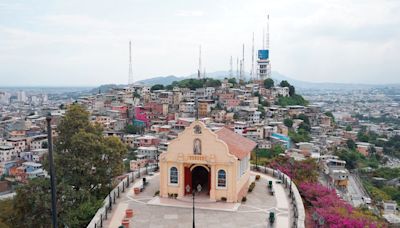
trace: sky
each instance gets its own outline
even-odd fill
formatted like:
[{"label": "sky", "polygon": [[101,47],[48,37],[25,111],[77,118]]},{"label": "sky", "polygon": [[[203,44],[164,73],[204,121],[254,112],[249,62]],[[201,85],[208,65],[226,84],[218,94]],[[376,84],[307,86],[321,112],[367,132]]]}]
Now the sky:
[{"label": "sky", "polygon": [[90,0],[67,0],[63,1],[37,0],[0,0],[0,86],[95,86],[109,83],[128,84],[129,40],[132,40],[133,73],[135,81],[152,77],[169,75],[186,76],[197,72],[198,64],[198,48],[202,45],[202,64],[207,72],[229,70],[231,55],[235,59],[241,56],[242,44],[245,43],[245,71],[251,71],[251,48],[253,31],[255,35],[255,49],[262,49],[262,33],[266,28],[267,14],[270,14],[270,54],[272,69],[297,80],[320,82],[360,83],[375,84],[400,83],[400,1],[396,0],[215,0],[116,0],[112,1]]}]

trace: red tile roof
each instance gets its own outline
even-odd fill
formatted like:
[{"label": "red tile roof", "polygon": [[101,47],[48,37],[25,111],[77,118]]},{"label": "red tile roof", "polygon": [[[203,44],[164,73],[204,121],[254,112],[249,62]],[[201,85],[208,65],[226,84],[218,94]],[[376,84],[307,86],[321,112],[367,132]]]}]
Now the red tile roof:
[{"label": "red tile roof", "polygon": [[242,136],[232,131],[227,128],[223,127],[223,128],[215,132],[218,136],[219,139],[223,141],[228,145],[229,151],[232,155],[236,156],[238,159],[242,159],[248,155],[256,146],[257,144],[253,141]]}]

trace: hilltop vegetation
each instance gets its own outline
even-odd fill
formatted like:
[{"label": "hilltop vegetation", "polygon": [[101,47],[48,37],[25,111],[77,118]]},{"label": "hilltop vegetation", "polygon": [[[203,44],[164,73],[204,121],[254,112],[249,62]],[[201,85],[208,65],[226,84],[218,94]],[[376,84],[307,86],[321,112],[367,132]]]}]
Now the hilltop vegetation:
[{"label": "hilltop vegetation", "polygon": [[[288,87],[289,89],[289,96],[285,97],[283,96],[279,96],[277,101],[276,104],[284,107],[292,105],[300,105],[304,106],[308,105],[309,102],[302,97],[301,95],[297,94],[296,95],[295,87],[285,80],[282,80],[280,84],[281,87]],[[264,84],[269,84],[265,82],[264,82]]]}]

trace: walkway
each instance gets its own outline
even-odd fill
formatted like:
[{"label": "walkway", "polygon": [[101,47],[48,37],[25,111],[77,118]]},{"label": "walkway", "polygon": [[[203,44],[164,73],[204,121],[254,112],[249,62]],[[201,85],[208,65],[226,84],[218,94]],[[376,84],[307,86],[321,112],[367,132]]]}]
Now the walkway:
[{"label": "walkway", "polygon": [[[231,204],[220,202],[212,203],[202,200],[196,203],[196,227],[270,227],[268,223],[268,213],[273,210],[276,214],[276,221],[273,227],[289,227],[291,220],[290,205],[288,197],[282,185],[274,182],[278,179],[261,173],[261,179],[256,182],[256,186],[253,191],[247,195],[247,202],[240,204]],[[124,193],[113,208],[111,219],[107,220],[104,227],[117,228],[120,224],[125,215],[125,208],[133,209],[135,214],[131,221],[131,227],[170,228],[182,227],[183,228],[191,227],[192,223],[192,203],[188,200],[161,199],[153,195],[159,188],[159,175],[157,174],[148,178],[149,184],[144,191],[137,195],[133,195],[133,188],[141,186],[141,181],[137,182]],[[275,193],[273,196],[268,193],[267,184],[269,180],[273,181]],[[251,177],[254,181],[255,172],[251,172]],[[157,204],[158,199],[158,205],[151,204]]]}]

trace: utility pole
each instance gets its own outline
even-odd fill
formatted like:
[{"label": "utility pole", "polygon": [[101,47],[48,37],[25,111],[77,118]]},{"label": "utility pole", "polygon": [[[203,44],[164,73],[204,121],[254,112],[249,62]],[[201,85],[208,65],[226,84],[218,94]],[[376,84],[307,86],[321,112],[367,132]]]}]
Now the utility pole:
[{"label": "utility pole", "polygon": [[133,84],[133,76],[132,63],[131,48],[131,41],[129,41],[129,68],[128,79],[128,83],[129,85]]},{"label": "utility pole", "polygon": [[56,195],[56,186],[55,173],[53,157],[53,152],[52,133],[51,122],[52,118],[50,112],[46,118],[47,124],[48,148],[48,155],[49,161],[51,189],[51,197],[52,203],[51,201],[52,215],[52,222],[53,228],[58,228],[57,219],[57,215],[56,200],[57,202]]}]

